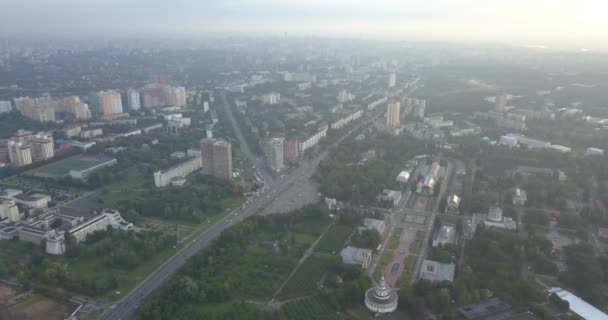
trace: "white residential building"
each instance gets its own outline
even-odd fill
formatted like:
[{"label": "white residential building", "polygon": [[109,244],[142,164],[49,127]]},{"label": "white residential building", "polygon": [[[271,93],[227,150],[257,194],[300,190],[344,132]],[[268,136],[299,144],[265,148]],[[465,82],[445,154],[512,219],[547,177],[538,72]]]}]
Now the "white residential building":
[{"label": "white residential building", "polygon": [[273,138],[266,143],[266,156],[269,163],[270,168],[275,172],[279,172],[284,169],[283,149],[283,145],[284,141],[282,138]]},{"label": "white residential building", "polygon": [[372,257],[372,250],[350,246],[345,247],[340,253],[340,255],[344,264],[353,265],[359,265],[363,269],[367,269],[370,265]]},{"label": "white residential building", "polygon": [[158,171],[154,172],[154,179],[156,187],[165,187],[172,183],[172,179],[180,177],[185,177],[194,172],[202,168],[202,160],[201,156],[197,156],[180,164],[169,169],[164,171]]}]

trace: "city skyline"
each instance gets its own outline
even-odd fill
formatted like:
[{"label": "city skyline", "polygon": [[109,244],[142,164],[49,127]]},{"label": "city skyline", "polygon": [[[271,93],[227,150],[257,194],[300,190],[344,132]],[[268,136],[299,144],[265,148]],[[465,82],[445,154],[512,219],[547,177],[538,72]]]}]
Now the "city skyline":
[{"label": "city skyline", "polygon": [[594,49],[607,49],[608,45],[602,40],[608,37],[608,23],[602,14],[608,8],[608,4],[596,0],[552,2],[546,0],[527,2],[518,0],[506,3],[486,2],[477,0],[424,2],[419,0],[405,1],[383,0],[371,2],[359,0],[353,1],[336,0],[324,1],[231,0],[211,3],[183,0],[171,2],[153,1],[144,5],[137,1],[87,1],[86,5],[67,0],[38,2],[9,0],[0,14],[0,28],[5,34],[18,33],[40,33],[52,35],[103,35],[118,36],[159,34],[196,36],[207,35],[277,35],[373,38],[383,39],[502,43],[542,48],[546,46],[563,46]]}]

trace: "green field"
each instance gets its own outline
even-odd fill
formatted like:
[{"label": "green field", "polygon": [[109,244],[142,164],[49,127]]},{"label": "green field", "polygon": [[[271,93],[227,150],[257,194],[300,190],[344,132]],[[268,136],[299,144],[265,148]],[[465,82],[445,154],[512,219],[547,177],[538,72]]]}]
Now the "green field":
[{"label": "green field", "polygon": [[344,245],[345,241],[349,237],[353,230],[353,228],[349,226],[339,225],[333,225],[330,230],[326,233],[316,246],[316,251],[327,253],[336,253],[340,251]]},{"label": "green field", "polygon": [[94,160],[85,160],[81,158],[69,158],[71,159],[62,160],[39,169],[38,171],[42,173],[54,175],[58,176],[62,176],[68,174],[70,170],[77,170],[84,169],[98,162]]},{"label": "green field", "polygon": [[338,312],[339,308],[333,297],[322,295],[314,295],[316,296],[307,297],[287,303],[281,307],[281,313],[284,315],[285,319],[296,320],[334,320],[349,319]]},{"label": "green field", "polygon": [[409,250],[411,254],[417,254],[424,239],[425,232],[423,231],[417,231],[416,234],[415,240],[410,245]]},{"label": "green field", "polygon": [[334,258],[332,255],[318,254],[318,253],[312,255],[306,260],[304,262],[281,291],[277,297],[281,300],[285,300],[308,295],[314,293],[317,287],[317,283],[321,280],[322,275]]},{"label": "green field", "polygon": [[386,248],[386,250],[395,250],[399,245],[401,237],[401,232],[402,234],[403,230],[402,228],[396,228],[392,234],[390,239],[388,241]]}]

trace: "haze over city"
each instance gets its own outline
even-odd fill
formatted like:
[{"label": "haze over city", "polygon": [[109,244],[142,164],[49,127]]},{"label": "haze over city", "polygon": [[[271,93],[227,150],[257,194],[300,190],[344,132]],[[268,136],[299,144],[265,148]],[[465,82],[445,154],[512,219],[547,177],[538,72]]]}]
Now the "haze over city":
[{"label": "haze over city", "polygon": [[358,0],[147,0],[3,0],[0,6],[0,320],[608,320],[608,6],[604,1]]},{"label": "haze over city", "polygon": [[221,35],[277,35],[333,37],[341,36],[386,39],[491,43],[601,49],[607,49],[608,22],[604,15],[608,10],[608,3],[600,0],[565,1],[535,0],[496,1],[468,0],[459,1],[383,0],[374,1],[360,0],[349,1],[343,0],[242,0],[208,1],[183,0],[171,1],[105,1],[97,0],[83,1],[61,0],[53,1],[5,0],[0,13],[0,33],[32,33],[52,35],[101,35],[121,37],[136,35],[177,35],[198,36]]}]

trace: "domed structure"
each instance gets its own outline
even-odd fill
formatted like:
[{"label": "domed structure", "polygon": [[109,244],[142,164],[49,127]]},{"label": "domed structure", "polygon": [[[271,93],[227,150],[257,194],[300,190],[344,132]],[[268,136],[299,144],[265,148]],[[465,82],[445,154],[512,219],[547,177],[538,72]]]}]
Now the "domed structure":
[{"label": "domed structure", "polygon": [[382,314],[394,312],[396,310],[398,303],[398,298],[397,293],[392,290],[385,282],[384,276],[383,275],[377,286],[372,288],[368,289],[365,294],[365,304],[368,309],[373,312],[378,314]]},{"label": "domed structure", "polygon": [[503,213],[501,208],[499,207],[493,206],[495,207],[490,207],[488,213],[488,219],[492,221],[499,222],[503,220]]}]

